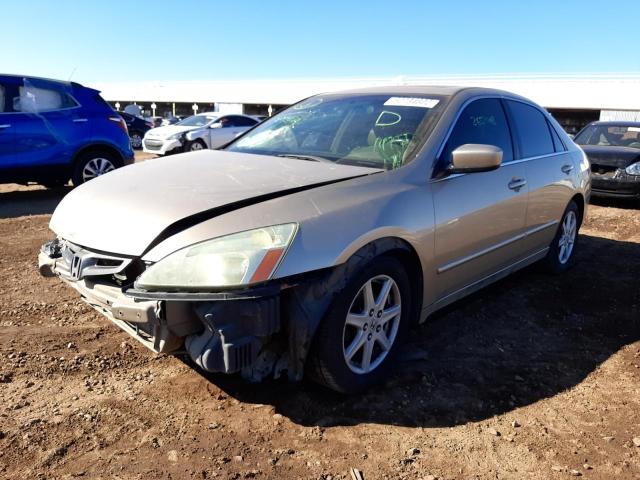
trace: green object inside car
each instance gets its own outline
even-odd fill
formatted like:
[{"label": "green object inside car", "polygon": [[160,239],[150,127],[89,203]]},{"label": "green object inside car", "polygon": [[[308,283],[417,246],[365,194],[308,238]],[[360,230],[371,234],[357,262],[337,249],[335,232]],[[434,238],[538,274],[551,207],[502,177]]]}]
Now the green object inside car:
[{"label": "green object inside car", "polygon": [[374,145],[374,149],[384,161],[385,168],[390,169],[394,169],[400,167],[403,163],[404,153],[412,139],[413,135],[406,133],[396,135],[376,138]]},{"label": "green object inside car", "polygon": [[406,122],[402,123],[403,117],[398,111],[382,110],[375,122],[374,131],[376,138],[373,146],[375,151],[382,159],[384,163],[384,167],[388,169],[394,169],[400,167],[403,163],[403,157],[406,150],[414,135],[407,133]]}]

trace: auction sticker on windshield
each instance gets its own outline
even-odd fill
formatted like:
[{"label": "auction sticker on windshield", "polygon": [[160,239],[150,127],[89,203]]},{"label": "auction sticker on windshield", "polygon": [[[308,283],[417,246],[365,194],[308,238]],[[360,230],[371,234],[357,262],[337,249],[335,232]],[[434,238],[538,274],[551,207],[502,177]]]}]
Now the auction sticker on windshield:
[{"label": "auction sticker on windshield", "polygon": [[432,108],[436,106],[440,101],[436,99],[423,98],[415,97],[391,97],[383,104],[386,106],[400,106],[411,107]]}]

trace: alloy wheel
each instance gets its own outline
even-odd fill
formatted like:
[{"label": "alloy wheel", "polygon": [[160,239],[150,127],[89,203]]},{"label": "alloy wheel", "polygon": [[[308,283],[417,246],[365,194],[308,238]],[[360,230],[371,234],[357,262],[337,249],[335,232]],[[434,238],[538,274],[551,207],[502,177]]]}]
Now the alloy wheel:
[{"label": "alloy wheel", "polygon": [[204,148],[204,146],[198,140],[190,145],[190,151],[196,151],[203,150]]},{"label": "alloy wheel", "polygon": [[131,137],[131,144],[133,148],[137,149],[142,147],[142,137],[138,134],[133,133]]},{"label": "alloy wheel", "polygon": [[397,284],[392,278],[386,275],[378,275],[368,280],[360,289],[351,303],[345,322],[343,330],[343,354],[345,362],[351,371],[358,374],[367,374],[379,366],[390,352],[396,338],[401,317],[401,295]]},{"label": "alloy wheel", "polygon": [[83,182],[85,182],[104,174],[116,169],[111,161],[105,158],[99,157],[90,160],[85,166],[82,171]]},{"label": "alloy wheel", "polygon": [[577,233],[577,218],[575,212],[571,210],[569,210],[563,220],[561,228],[561,233],[558,244],[559,249],[558,252],[558,259],[561,264],[566,264],[570,258],[573,251]]}]

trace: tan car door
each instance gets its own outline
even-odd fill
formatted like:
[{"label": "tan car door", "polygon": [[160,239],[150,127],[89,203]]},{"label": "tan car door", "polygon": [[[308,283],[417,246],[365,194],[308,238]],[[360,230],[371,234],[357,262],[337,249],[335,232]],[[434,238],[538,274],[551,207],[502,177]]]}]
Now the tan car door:
[{"label": "tan car door", "polygon": [[516,155],[524,165],[529,189],[529,201],[526,219],[527,235],[525,242],[528,252],[534,253],[548,247],[553,239],[564,211],[574,193],[571,176],[576,173],[571,155],[566,149],[551,123],[543,112],[533,105],[514,100],[506,100],[506,105],[517,142]]},{"label": "tan car door", "polygon": [[528,195],[524,164],[513,162],[514,157],[511,133],[501,100],[496,98],[483,98],[472,101],[464,108],[457,120],[439,158],[439,168],[447,168],[451,151],[461,145],[470,143],[495,145],[503,150],[503,164],[496,170],[479,173],[454,174],[432,181],[436,225],[435,232],[436,298],[441,299],[466,287],[515,262],[524,255],[525,249],[522,241],[525,224]]}]

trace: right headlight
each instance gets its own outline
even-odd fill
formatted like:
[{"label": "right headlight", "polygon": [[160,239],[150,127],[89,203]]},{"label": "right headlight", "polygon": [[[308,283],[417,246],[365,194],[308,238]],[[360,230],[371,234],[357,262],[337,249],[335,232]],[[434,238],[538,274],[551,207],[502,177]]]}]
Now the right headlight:
[{"label": "right headlight", "polygon": [[135,281],[135,287],[147,290],[202,290],[218,287],[241,286],[262,282],[270,279],[284,256],[297,231],[297,224],[291,223],[260,228],[221,237],[199,243],[174,252],[151,266]]},{"label": "right headlight", "polygon": [[182,136],[183,132],[178,132],[178,133],[171,135],[166,138],[168,140],[174,140],[178,139]]},{"label": "right headlight", "polygon": [[640,162],[636,162],[626,167],[625,172],[630,175],[640,175]]}]

